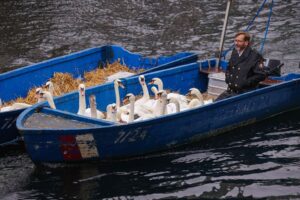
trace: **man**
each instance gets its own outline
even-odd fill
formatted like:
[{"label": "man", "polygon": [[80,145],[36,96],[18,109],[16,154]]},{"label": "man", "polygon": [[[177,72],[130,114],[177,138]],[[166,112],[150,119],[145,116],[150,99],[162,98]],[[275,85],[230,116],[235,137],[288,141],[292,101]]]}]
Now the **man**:
[{"label": "man", "polygon": [[250,47],[250,35],[245,32],[240,32],[235,35],[234,45],[235,43],[235,48],[232,52],[228,67],[225,74],[226,75],[225,80],[228,85],[227,90],[220,95],[216,100],[219,100],[240,94],[250,90],[254,89],[258,86],[259,82],[265,79],[267,75],[263,71],[263,64],[262,66],[263,57],[257,52]]}]

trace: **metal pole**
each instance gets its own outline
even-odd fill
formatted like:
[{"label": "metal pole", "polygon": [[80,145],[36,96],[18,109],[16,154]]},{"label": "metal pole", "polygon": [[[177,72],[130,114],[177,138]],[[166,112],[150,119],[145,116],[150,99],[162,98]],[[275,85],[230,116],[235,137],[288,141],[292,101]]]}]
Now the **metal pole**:
[{"label": "metal pole", "polygon": [[230,8],[232,0],[228,0],[227,2],[227,6],[225,16],[223,27],[220,43],[219,52],[219,56],[217,62],[216,69],[218,72],[220,62],[221,60],[222,53],[224,44],[224,40],[226,32],[228,19],[229,13]]}]

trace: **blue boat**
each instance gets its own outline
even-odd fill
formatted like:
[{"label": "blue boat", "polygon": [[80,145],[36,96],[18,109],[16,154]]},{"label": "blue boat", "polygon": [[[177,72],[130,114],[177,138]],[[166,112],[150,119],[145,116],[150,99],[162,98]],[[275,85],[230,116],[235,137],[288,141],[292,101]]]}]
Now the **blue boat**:
[{"label": "blue boat", "polygon": [[[89,49],[74,53],[64,56],[48,60],[22,68],[8,72],[0,74],[0,98],[4,103],[15,99],[18,97],[25,97],[31,88],[45,84],[47,80],[53,76],[54,72],[65,72],[70,73],[75,77],[83,77],[84,72],[92,70],[100,66],[103,66],[107,63],[112,63],[119,60],[121,64],[125,65],[131,69],[146,69],[144,73],[176,66],[183,64],[194,62],[199,58],[195,53],[188,52],[184,52],[169,56],[163,56],[156,58],[146,57],[139,54],[131,53],[120,46],[112,45],[108,45]],[[9,144],[20,139],[18,132],[15,125],[15,122],[18,116],[24,109],[5,112],[0,112],[0,145]]]},{"label": "blue boat", "polygon": [[[164,150],[197,141],[205,137],[225,132],[235,128],[256,122],[300,107],[300,74],[293,73],[284,75],[280,77],[269,77],[276,83],[268,86],[263,85],[258,89],[240,95],[176,113],[160,116],[145,120],[128,123],[117,123],[99,119],[94,119],[77,115],[78,105],[78,92],[74,92],[55,99],[56,109],[51,109],[44,103],[36,105],[24,111],[17,119],[17,127],[23,136],[27,152],[34,163],[61,163],[112,160],[138,156]],[[204,93],[208,88],[209,75],[202,72],[209,67],[215,67],[217,59],[206,60],[144,74],[146,82],[158,76],[164,82],[164,88],[184,94],[188,92],[190,88],[197,88]],[[99,86],[87,89],[86,96],[95,95],[97,100],[98,109],[105,110],[107,104],[115,102],[114,83],[108,83]],[[123,99],[127,93],[140,94],[141,88],[138,77],[130,77],[121,80],[126,89],[120,89],[120,95]],[[223,71],[226,67],[227,63],[222,60],[221,65]]]}]

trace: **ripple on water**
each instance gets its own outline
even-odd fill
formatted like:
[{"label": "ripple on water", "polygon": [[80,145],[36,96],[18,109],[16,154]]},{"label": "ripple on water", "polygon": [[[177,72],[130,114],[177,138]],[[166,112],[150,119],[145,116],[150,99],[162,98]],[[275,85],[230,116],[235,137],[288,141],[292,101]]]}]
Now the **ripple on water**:
[{"label": "ripple on water", "polygon": [[21,189],[23,185],[29,182],[29,178],[34,169],[34,166],[30,159],[24,153],[18,154],[13,153],[1,158],[0,159],[0,196],[4,196],[4,194],[9,194],[9,193],[17,191]]}]

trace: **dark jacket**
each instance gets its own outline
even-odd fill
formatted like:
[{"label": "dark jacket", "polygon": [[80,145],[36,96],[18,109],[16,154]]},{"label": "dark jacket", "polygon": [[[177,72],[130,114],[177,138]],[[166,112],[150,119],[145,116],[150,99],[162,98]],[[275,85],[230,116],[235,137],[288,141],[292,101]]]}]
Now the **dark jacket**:
[{"label": "dark jacket", "polygon": [[249,90],[254,89],[258,86],[259,82],[265,79],[267,75],[263,71],[259,66],[263,58],[259,53],[247,46],[244,50],[243,54],[239,57],[237,50],[233,50],[231,57],[229,61],[229,65],[226,71],[226,82],[228,85],[228,90],[237,93],[241,93]]}]

